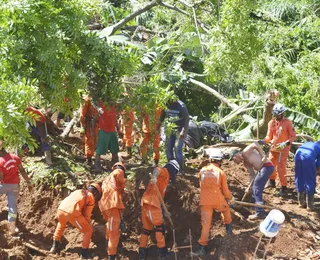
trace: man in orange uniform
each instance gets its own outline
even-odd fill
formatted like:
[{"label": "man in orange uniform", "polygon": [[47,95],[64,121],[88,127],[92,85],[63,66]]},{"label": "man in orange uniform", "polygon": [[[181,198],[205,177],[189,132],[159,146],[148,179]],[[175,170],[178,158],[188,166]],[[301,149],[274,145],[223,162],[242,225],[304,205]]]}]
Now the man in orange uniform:
[{"label": "man in orange uniform", "polygon": [[98,183],[94,183],[89,186],[87,190],[77,190],[73,192],[67,197],[63,200],[58,208],[56,219],[59,220],[54,234],[53,240],[53,244],[50,250],[51,253],[55,253],[59,250],[60,242],[59,242],[64,233],[66,226],[67,222],[71,223],[75,227],[83,234],[82,248],[81,253],[81,259],[88,259],[88,250],[92,234],[92,228],[90,223],[92,211],[95,205],[95,202],[99,201],[101,197],[101,187]]},{"label": "man in orange uniform", "polygon": [[81,127],[80,134],[84,134],[85,136],[85,150],[86,162],[90,165],[92,165],[92,157],[96,148],[99,128],[98,123],[99,114],[97,110],[92,103],[91,99],[88,95],[84,97],[85,102],[80,112],[80,121]]},{"label": "man in orange uniform", "polygon": [[123,196],[125,181],[126,183],[125,166],[121,162],[117,162],[119,163],[114,164],[112,168],[113,172],[109,176],[104,179],[102,186],[102,197],[99,203],[99,207],[105,220],[107,221],[106,230],[106,241],[108,252],[108,260],[115,260],[117,252],[117,249],[120,237],[120,233],[119,229],[121,221],[122,212],[125,207],[122,201],[122,196]]},{"label": "man in orange uniform", "polygon": [[124,134],[123,137],[123,142],[126,148],[129,158],[131,158],[132,154],[133,137],[132,136],[133,127],[134,119],[134,111],[132,110],[123,110],[121,114],[122,114],[122,133]]},{"label": "man in orange uniform", "polygon": [[146,260],[146,249],[148,242],[148,238],[154,226],[155,228],[155,234],[157,242],[157,246],[159,250],[159,259],[165,260],[170,254],[165,244],[165,230],[161,204],[157,189],[158,189],[163,199],[164,197],[166,189],[170,179],[173,182],[175,182],[176,176],[180,169],[179,163],[175,160],[171,160],[163,168],[157,167],[153,170],[152,178],[143,196],[141,201],[142,211],[142,220],[143,228],[142,233],[140,239],[139,256],[139,260]]},{"label": "man in orange uniform", "polygon": [[146,164],[147,162],[147,158],[148,146],[151,139],[152,137],[153,139],[153,150],[154,166],[158,166],[159,161],[160,157],[159,146],[160,148],[160,131],[156,129],[159,123],[161,112],[162,110],[158,107],[156,107],[155,112],[150,115],[144,112],[142,115],[143,115],[143,121],[142,130],[144,135],[142,141],[140,145],[140,151],[142,159],[142,164]]},{"label": "man in orange uniform", "polygon": [[207,248],[210,228],[211,224],[213,211],[216,210],[220,212],[224,223],[226,227],[227,234],[232,234],[232,229],[231,224],[232,220],[230,210],[227,202],[228,200],[231,204],[234,199],[231,193],[228,188],[226,175],[221,168],[222,159],[224,158],[224,154],[218,149],[212,149],[209,154],[210,164],[202,168],[199,173],[200,191],[200,199],[201,217],[202,227],[201,236],[198,242],[200,245],[200,249],[193,254],[195,256],[205,256],[208,252]]},{"label": "man in orange uniform", "polygon": [[112,162],[114,163],[118,161],[118,154],[119,148],[117,132],[118,132],[120,138],[122,137],[122,133],[120,132],[118,123],[117,122],[117,111],[115,105],[111,105],[107,107],[101,102],[99,104],[99,109],[101,112],[99,119],[99,123],[98,140],[95,159],[94,171],[97,173],[101,172],[101,155],[106,154],[110,150],[112,157]]},{"label": "man in orange uniform", "polygon": [[268,124],[268,129],[267,136],[263,140],[259,140],[259,144],[263,144],[271,142],[270,159],[271,160],[275,170],[274,171],[270,178],[270,182],[269,183],[271,187],[275,187],[276,172],[278,174],[281,185],[281,189],[279,195],[281,196],[285,195],[287,188],[286,167],[288,157],[290,149],[290,144],[295,141],[296,137],[296,132],[291,121],[289,119],[285,118],[283,114],[286,110],[286,109],[282,104],[278,103],[273,108],[272,112],[274,117]]}]

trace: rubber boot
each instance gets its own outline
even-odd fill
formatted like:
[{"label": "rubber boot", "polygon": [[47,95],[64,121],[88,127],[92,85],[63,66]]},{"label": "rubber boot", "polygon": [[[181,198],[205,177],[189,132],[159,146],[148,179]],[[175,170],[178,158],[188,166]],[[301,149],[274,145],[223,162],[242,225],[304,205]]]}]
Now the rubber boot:
[{"label": "rubber boot", "polygon": [[153,167],[157,167],[159,163],[159,159],[154,159]]},{"label": "rubber boot", "polygon": [[49,252],[54,254],[58,252],[60,246],[60,242],[55,240],[53,240],[53,242],[52,246],[50,250],[51,251]]},{"label": "rubber boot", "polygon": [[307,209],[310,211],[314,210],[314,194],[307,194]]},{"label": "rubber boot", "polygon": [[118,162],[119,162],[119,158],[117,152],[116,154],[112,154],[112,156],[111,163],[114,164]]},{"label": "rubber boot", "polygon": [[159,248],[159,255],[158,259],[160,260],[164,260],[169,259],[167,258],[174,255],[174,252],[168,252],[168,251],[167,247],[162,247],[164,248]]},{"label": "rubber boot", "polygon": [[88,259],[89,255],[88,252],[89,254],[88,249],[89,248],[82,248],[81,251],[81,259]]},{"label": "rubber boot", "polygon": [[286,195],[287,191],[287,186],[282,186],[280,190],[280,191],[275,194],[277,196],[284,197]]},{"label": "rubber boot", "polygon": [[88,166],[92,166],[93,163],[92,158],[93,157],[87,157],[85,162]]},{"label": "rubber boot", "polygon": [[101,164],[101,160],[96,158],[95,160],[94,167],[94,172],[97,173],[101,173],[102,169]]},{"label": "rubber boot", "polygon": [[193,256],[201,257],[202,256],[206,256],[208,252],[207,246],[200,245],[199,249],[195,252],[192,253]]},{"label": "rubber boot", "polygon": [[139,260],[145,260],[146,258],[146,248],[139,248]]},{"label": "rubber boot", "polygon": [[229,235],[233,235],[232,226],[230,222],[229,224],[227,224],[225,225],[227,234]]},{"label": "rubber boot", "polygon": [[108,260],[115,260],[116,259],[116,255],[108,255]]},{"label": "rubber boot", "polygon": [[52,158],[51,151],[49,150],[45,151],[44,152],[45,156],[46,164],[50,165],[54,164],[52,162]]},{"label": "rubber boot", "polygon": [[273,188],[277,187],[276,186],[275,180],[271,180],[270,178],[269,182],[269,186],[267,187]]},{"label": "rubber boot", "polygon": [[306,202],[306,196],[305,192],[298,192],[298,197],[299,207],[301,208],[305,208],[307,207]]}]

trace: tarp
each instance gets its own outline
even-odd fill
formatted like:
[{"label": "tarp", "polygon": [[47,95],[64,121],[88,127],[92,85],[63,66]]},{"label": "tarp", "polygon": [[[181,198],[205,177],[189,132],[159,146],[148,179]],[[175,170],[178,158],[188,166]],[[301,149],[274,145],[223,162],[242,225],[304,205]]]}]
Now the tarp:
[{"label": "tarp", "polygon": [[197,123],[194,120],[190,119],[189,124],[189,128],[185,142],[186,145],[190,148],[194,148],[194,149],[198,148],[203,145],[203,142],[205,137],[208,139],[213,139],[219,142],[231,142],[232,138],[231,137],[221,125],[208,121],[204,121]]}]

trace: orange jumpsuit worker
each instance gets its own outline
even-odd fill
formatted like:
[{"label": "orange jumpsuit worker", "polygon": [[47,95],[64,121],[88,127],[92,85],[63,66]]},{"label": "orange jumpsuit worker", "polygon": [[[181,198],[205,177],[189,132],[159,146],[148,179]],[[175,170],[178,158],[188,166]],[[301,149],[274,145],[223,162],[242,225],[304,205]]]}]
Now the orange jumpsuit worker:
[{"label": "orange jumpsuit worker", "polygon": [[200,191],[200,197],[201,219],[202,227],[201,236],[198,242],[200,246],[199,250],[192,254],[195,256],[205,256],[208,252],[207,247],[213,212],[215,210],[220,212],[228,234],[232,235],[232,229],[231,224],[232,220],[230,210],[227,201],[230,201],[231,204],[234,199],[232,195],[228,188],[226,175],[225,175],[224,171],[220,168],[223,157],[224,159],[224,154],[218,149],[212,149],[209,154],[209,157],[211,161],[210,165],[205,166],[201,169],[199,173]]},{"label": "orange jumpsuit worker", "polygon": [[120,237],[120,232],[119,230],[121,221],[122,212],[125,207],[122,201],[123,191],[124,193],[124,187],[126,180],[125,173],[126,169],[124,165],[120,162],[114,164],[112,168],[113,172],[109,176],[104,179],[102,186],[102,197],[99,203],[99,207],[102,214],[104,218],[107,222],[106,229],[106,241],[108,252],[108,260],[115,260]]},{"label": "orange jumpsuit worker", "polygon": [[89,96],[85,96],[84,98],[85,102],[80,112],[80,120],[81,128],[80,132],[81,134],[85,134],[85,150],[86,162],[90,165],[92,165],[92,158],[94,154],[96,148],[98,135],[99,126],[98,124],[99,114],[95,107],[93,105],[90,97]]},{"label": "orange jumpsuit worker", "polygon": [[83,234],[82,248],[81,253],[81,259],[88,259],[88,250],[92,234],[92,228],[90,223],[91,219],[91,214],[95,204],[101,197],[101,188],[99,184],[95,183],[89,186],[87,190],[77,190],[73,192],[67,197],[63,200],[58,208],[57,214],[56,219],[57,217],[58,223],[54,235],[53,240],[53,244],[50,250],[51,253],[55,253],[59,250],[60,242],[59,242],[64,233],[66,226],[67,222],[71,223],[75,227]]},{"label": "orange jumpsuit worker", "polygon": [[286,109],[282,104],[278,103],[273,108],[272,113],[274,117],[268,124],[268,129],[267,136],[263,140],[259,140],[259,144],[263,144],[271,142],[271,146],[270,159],[275,168],[273,173],[270,178],[270,182],[269,183],[271,187],[275,187],[276,172],[278,174],[281,185],[281,189],[279,195],[281,196],[285,195],[287,188],[286,167],[288,157],[290,149],[290,144],[295,141],[296,137],[296,132],[291,121],[283,116]]},{"label": "orange jumpsuit worker", "polygon": [[133,136],[132,138],[132,136],[134,119],[134,111],[132,110],[123,110],[121,114],[122,116],[122,133],[124,134],[123,138],[123,142],[125,146],[129,157],[133,156],[132,155]]},{"label": "orange jumpsuit worker", "polygon": [[159,250],[159,259],[166,259],[170,254],[165,244],[165,238],[164,236],[165,232],[164,223],[161,204],[156,187],[157,186],[163,199],[165,192],[170,179],[174,183],[176,176],[180,169],[179,163],[175,160],[171,160],[163,168],[157,167],[153,170],[152,178],[143,196],[141,201],[142,211],[142,220],[143,228],[142,233],[140,239],[139,256],[139,260],[146,260],[146,250],[148,242],[148,238],[154,226],[155,228],[155,234],[157,242],[157,246]]},{"label": "orange jumpsuit worker", "polygon": [[147,163],[147,159],[148,145],[152,137],[153,139],[153,150],[154,166],[158,166],[159,161],[160,157],[159,146],[160,148],[160,131],[156,130],[159,123],[161,112],[161,108],[157,107],[154,112],[154,114],[148,115],[147,113],[143,113],[143,126],[142,124],[143,137],[142,141],[140,145],[140,151],[142,159],[142,164],[146,164]]}]

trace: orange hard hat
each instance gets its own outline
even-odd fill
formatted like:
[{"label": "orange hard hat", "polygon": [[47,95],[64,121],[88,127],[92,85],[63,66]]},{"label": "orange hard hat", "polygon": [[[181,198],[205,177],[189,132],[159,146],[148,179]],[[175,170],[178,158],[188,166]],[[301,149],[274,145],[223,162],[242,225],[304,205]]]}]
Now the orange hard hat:
[{"label": "orange hard hat", "polygon": [[112,167],[112,170],[115,170],[117,166],[120,166],[120,168],[123,168],[123,171],[126,171],[126,169],[125,165],[121,162],[119,162],[115,163]]}]

